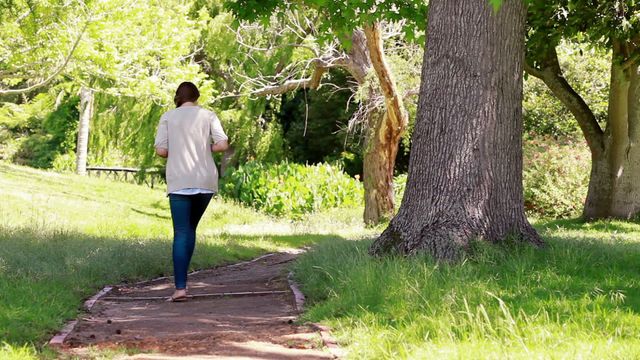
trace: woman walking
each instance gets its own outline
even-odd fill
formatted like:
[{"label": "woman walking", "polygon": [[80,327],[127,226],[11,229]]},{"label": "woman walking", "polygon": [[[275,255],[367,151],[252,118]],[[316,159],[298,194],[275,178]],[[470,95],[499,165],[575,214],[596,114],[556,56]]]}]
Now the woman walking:
[{"label": "woman walking", "polygon": [[187,272],[195,246],[197,225],[212,197],[218,190],[218,174],[211,152],[220,152],[228,149],[228,139],[215,113],[196,105],[200,94],[197,88],[192,82],[183,82],[178,86],[174,99],[176,108],[163,114],[160,119],[155,140],[155,147],[157,155],[167,158],[166,171],[167,191],[169,198],[174,233],[173,250],[173,259],[175,282],[175,293],[167,300],[175,302],[187,300]]}]

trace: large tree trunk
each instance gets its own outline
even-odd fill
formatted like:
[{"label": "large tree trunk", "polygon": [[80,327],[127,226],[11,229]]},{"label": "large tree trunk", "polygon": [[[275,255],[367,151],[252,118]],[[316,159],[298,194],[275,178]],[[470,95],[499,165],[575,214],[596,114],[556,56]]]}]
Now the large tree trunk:
[{"label": "large tree trunk", "polygon": [[76,173],[80,175],[86,175],[87,157],[88,150],[89,130],[90,123],[93,113],[94,94],[92,90],[85,87],[82,87],[80,91],[80,104],[78,132],[76,154]]},{"label": "large tree trunk", "polygon": [[480,239],[497,242],[509,237],[541,245],[542,241],[528,222],[524,213],[522,185],[522,116],[521,112],[523,55],[525,6],[522,0],[506,0],[495,15],[487,0],[432,0],[430,3],[426,49],[423,64],[421,88],[416,125],[413,135],[407,186],[400,209],[387,228],[371,247],[371,253],[378,255],[390,252],[409,254],[425,251],[440,259],[456,259],[471,240]]},{"label": "large tree trunk", "polygon": [[638,72],[638,61],[629,56],[628,52],[633,45],[614,41],[611,71],[608,115],[606,131],[602,131],[592,111],[581,96],[577,94],[563,76],[555,49],[550,49],[543,57],[540,68],[526,67],[528,73],[541,79],[558,99],[571,111],[579,125],[592,154],[592,164],[588,192],[583,212],[583,219],[592,220],[607,218],[632,218],[640,212],[640,152],[638,145],[640,138],[640,76]]},{"label": "large tree trunk", "polygon": [[610,217],[628,219],[636,216],[640,211],[640,151],[638,144],[640,137],[638,129],[640,125],[640,96],[638,68],[637,64],[625,66],[615,58],[621,51],[621,44],[614,44],[611,74],[607,128],[604,134],[604,150],[601,156],[592,152],[592,167],[588,193],[583,214],[585,220],[592,220]]}]

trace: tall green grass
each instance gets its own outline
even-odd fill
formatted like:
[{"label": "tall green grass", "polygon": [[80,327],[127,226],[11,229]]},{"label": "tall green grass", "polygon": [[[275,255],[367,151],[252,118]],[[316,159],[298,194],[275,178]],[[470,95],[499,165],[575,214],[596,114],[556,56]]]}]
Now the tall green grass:
[{"label": "tall green grass", "polygon": [[[0,163],[0,305],[0,358],[23,358],[42,356],[46,340],[68,320],[78,316],[83,300],[107,284],[140,280],[172,273],[171,256],[172,231],[168,202],[163,190],[72,175],[64,175]],[[267,252],[310,245],[322,240],[350,238],[372,233],[360,224],[361,209],[344,209],[325,214],[314,214],[299,222],[276,220],[247,208],[216,199],[210,205],[199,227],[198,241],[192,264],[193,270],[251,258]]]},{"label": "tall green grass", "polygon": [[536,225],[549,244],[541,250],[526,246],[500,247],[479,243],[462,262],[453,264],[438,263],[426,256],[374,258],[367,254],[368,240],[355,242],[341,241],[326,242],[304,255],[295,265],[295,273],[311,303],[306,316],[306,320],[326,322],[336,329],[339,341],[348,349],[350,358],[361,359],[626,359],[640,358],[640,224],[619,222],[602,222],[586,225],[575,221],[556,221]]}]

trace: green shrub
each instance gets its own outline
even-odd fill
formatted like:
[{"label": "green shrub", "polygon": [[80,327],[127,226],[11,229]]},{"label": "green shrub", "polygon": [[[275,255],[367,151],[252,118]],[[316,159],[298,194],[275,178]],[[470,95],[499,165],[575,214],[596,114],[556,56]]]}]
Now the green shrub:
[{"label": "green shrub", "polygon": [[399,208],[400,205],[405,191],[407,179],[408,174],[400,174],[396,176],[395,175],[393,184],[394,196],[396,208]]},{"label": "green shrub", "polygon": [[16,136],[14,132],[4,127],[0,123],[0,160],[11,161],[20,148],[21,142],[25,139],[24,137]]},{"label": "green shrub", "polygon": [[59,172],[73,172],[76,168],[76,154],[73,152],[63,154],[58,154],[53,160],[52,165],[53,169]]},{"label": "green shrub", "polygon": [[29,118],[27,126],[25,139],[19,142],[19,148],[12,153],[12,160],[16,163],[39,168],[51,168],[56,157],[74,150],[76,138],[78,117],[79,117],[77,108],[79,100],[77,96],[71,96],[64,100],[58,107],[43,118],[35,115]]},{"label": "green shrub", "polygon": [[236,200],[272,215],[298,218],[303,214],[320,210],[339,207],[354,207],[361,206],[363,199],[363,188],[361,183],[345,174],[341,168],[327,164],[303,165],[291,163],[267,164],[255,162],[250,162],[235,169],[228,170],[222,180],[221,189],[221,194]]},{"label": "green shrub", "polygon": [[541,138],[524,141],[524,169],[523,176],[524,188],[525,208],[529,215],[546,218],[575,217],[580,215],[583,207],[587,192],[590,167],[590,153],[585,143],[570,141],[557,141]]}]

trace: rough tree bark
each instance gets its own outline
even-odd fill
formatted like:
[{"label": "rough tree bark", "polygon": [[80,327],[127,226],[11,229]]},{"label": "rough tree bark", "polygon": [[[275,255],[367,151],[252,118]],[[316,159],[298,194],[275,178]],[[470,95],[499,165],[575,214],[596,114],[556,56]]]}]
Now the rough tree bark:
[{"label": "rough tree bark", "polygon": [[92,90],[83,86],[80,90],[80,103],[79,105],[80,109],[76,154],[76,173],[80,175],[86,175],[87,157],[88,151],[89,129],[90,123],[93,113],[94,94]]},{"label": "rough tree bark", "polygon": [[439,259],[455,260],[473,239],[480,239],[498,242],[510,236],[542,246],[542,241],[528,222],[524,212],[522,185],[522,104],[522,76],[524,39],[525,4],[519,0],[505,0],[498,12],[494,14],[488,0],[432,0],[429,5],[428,34],[422,72],[422,79],[415,130],[413,134],[408,179],[405,194],[399,211],[382,234],[371,246],[370,251],[374,256],[392,252],[408,255],[424,251]]},{"label": "rough tree bark", "polygon": [[578,122],[592,155],[592,164],[588,192],[583,212],[583,219],[588,220],[607,218],[633,218],[640,212],[640,152],[638,145],[640,138],[640,80],[638,59],[630,55],[637,50],[631,42],[626,43],[614,39],[613,44],[607,126],[603,132],[592,111],[581,96],[575,91],[563,76],[555,49],[551,49],[545,53],[539,67],[526,66],[525,70],[530,74],[542,80],[556,97],[570,110]]}]

